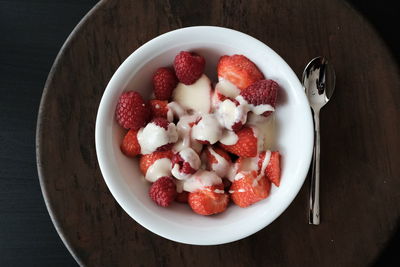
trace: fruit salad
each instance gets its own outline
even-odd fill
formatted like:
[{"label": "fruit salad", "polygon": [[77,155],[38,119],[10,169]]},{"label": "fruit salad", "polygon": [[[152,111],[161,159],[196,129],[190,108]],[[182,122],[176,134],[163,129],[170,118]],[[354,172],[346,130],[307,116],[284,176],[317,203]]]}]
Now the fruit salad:
[{"label": "fruit salad", "polygon": [[138,157],[140,170],[144,178],[150,183],[149,196],[158,206],[167,207],[175,202],[188,204],[196,214],[209,215],[225,212],[231,202],[243,208],[269,197],[271,186],[280,186],[280,166],[281,156],[279,152],[269,150],[274,138],[274,131],[271,131],[279,86],[275,81],[265,77],[255,64],[244,55],[225,55],[220,57],[217,67],[218,81],[211,81],[204,72],[206,63],[205,58],[195,52],[181,51],[172,62],[173,67],[161,67],[154,73],[152,81],[153,87],[152,100],[146,101],[137,91],[126,91],[120,96],[115,113],[116,122],[127,131],[120,146],[122,152],[128,157]]}]

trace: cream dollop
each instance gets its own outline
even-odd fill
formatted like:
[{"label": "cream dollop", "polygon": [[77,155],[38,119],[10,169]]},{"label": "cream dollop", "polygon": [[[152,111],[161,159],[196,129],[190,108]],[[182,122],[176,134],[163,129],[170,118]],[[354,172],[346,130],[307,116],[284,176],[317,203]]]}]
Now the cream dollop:
[{"label": "cream dollop", "polygon": [[168,125],[167,130],[153,123],[148,123],[145,127],[140,129],[137,135],[138,141],[140,145],[141,149],[141,154],[149,154],[153,152],[158,148],[164,145],[171,143],[175,143],[178,139],[178,135],[177,130],[175,124],[171,123]]}]

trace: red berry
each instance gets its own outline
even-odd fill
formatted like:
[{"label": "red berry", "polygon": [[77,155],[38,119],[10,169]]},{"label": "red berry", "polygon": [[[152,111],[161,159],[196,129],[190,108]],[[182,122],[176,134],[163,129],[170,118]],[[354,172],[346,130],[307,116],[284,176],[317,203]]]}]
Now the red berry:
[{"label": "red berry", "polygon": [[160,117],[167,118],[168,110],[168,105],[167,107],[168,102],[167,101],[159,100],[150,100],[149,103],[150,104],[151,116],[153,118]]},{"label": "red berry", "polygon": [[185,174],[192,174],[196,172],[196,170],[192,168],[189,162],[184,161],[184,160],[179,153],[176,153],[172,158],[171,162],[173,167],[176,163],[179,167],[179,172]]},{"label": "red berry", "polygon": [[239,206],[244,208],[257,202],[268,197],[270,190],[271,185],[269,181],[267,180],[265,176],[257,176],[257,171],[253,171],[249,172],[242,172],[244,177],[238,180],[234,180],[231,187],[230,186],[231,197],[234,203]]},{"label": "red berry", "polygon": [[141,153],[141,150],[140,145],[138,141],[137,136],[138,131],[132,129],[128,131],[123,140],[120,147],[121,151],[127,156],[129,157],[133,157]]},{"label": "red berry", "polygon": [[249,86],[253,83],[259,80],[264,79],[264,76],[254,63],[246,57],[242,55],[238,55],[228,56],[225,55],[220,58],[217,68],[218,76],[223,78],[229,81],[235,85],[241,90]]},{"label": "red berry", "polygon": [[249,127],[244,127],[236,133],[238,137],[238,140],[236,144],[232,145],[225,145],[221,143],[220,144],[221,147],[227,151],[236,155],[240,157],[254,157],[257,155],[258,151],[258,140],[254,133],[253,129]]},{"label": "red berry", "polygon": [[148,122],[150,118],[150,110],[148,106],[144,100],[138,92],[132,91],[127,91],[121,95],[117,104],[116,111],[116,120],[123,128],[128,129],[132,129],[137,130],[144,126]]},{"label": "red berry", "polygon": [[175,58],[174,63],[175,73],[181,83],[188,85],[195,83],[201,76],[204,72],[205,66],[205,59],[201,56],[193,52],[181,51]]},{"label": "red berry", "polygon": [[[189,192],[188,202],[193,211],[201,215],[210,215],[220,213],[226,210],[229,200],[228,194],[224,193],[224,184],[212,186],[190,193]],[[222,190],[222,193],[215,191],[217,190]]]},{"label": "red berry", "polygon": [[173,178],[166,176],[160,178],[150,186],[149,194],[152,200],[157,204],[161,206],[166,207],[170,205],[171,203],[175,198],[177,193],[175,184]]},{"label": "red berry", "polygon": [[167,130],[170,123],[167,119],[160,117],[156,117],[158,118],[155,118],[150,122],[153,123],[158,126],[164,128],[166,130]]},{"label": "red berry", "polygon": [[188,197],[189,193],[185,191],[180,192],[182,193],[177,193],[177,195],[175,199],[175,201],[179,202],[180,203],[188,203]]},{"label": "red berry", "polygon": [[171,97],[173,91],[176,87],[178,83],[178,80],[174,72],[169,68],[159,68],[155,73],[153,77],[154,94],[156,99],[161,100],[169,100]]},{"label": "red berry", "polygon": [[[278,84],[272,80],[261,80],[254,83],[248,87],[241,91],[240,95],[250,104],[256,106],[264,104],[270,105],[275,108],[277,97]],[[267,111],[262,114],[266,117],[272,113],[272,111]]]},{"label": "red berry", "polygon": [[139,161],[139,165],[140,169],[144,176],[145,175],[146,175],[147,170],[155,161],[159,159],[166,158],[171,159],[173,155],[173,153],[170,149],[169,151],[155,152],[154,152],[150,154],[146,154],[141,156]]},{"label": "red berry", "polygon": [[[274,184],[279,187],[280,183],[281,168],[280,167],[280,155],[278,151],[272,151],[271,154],[270,159],[267,166],[265,170],[265,175],[268,179],[270,181]],[[266,152],[262,152],[259,156],[258,167],[260,171],[262,167],[262,163],[264,160]]]}]

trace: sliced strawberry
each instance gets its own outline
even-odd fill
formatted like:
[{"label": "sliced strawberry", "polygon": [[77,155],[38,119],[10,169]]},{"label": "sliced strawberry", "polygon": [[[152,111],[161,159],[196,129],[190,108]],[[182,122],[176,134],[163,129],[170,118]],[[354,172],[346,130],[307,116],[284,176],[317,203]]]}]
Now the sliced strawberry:
[{"label": "sliced strawberry", "polygon": [[126,129],[131,129],[138,130],[145,125],[150,119],[150,110],[148,106],[142,97],[138,92],[134,91],[129,91],[122,93],[117,104],[115,113],[116,119],[119,125]]},{"label": "sliced strawberry", "polygon": [[249,127],[244,127],[236,133],[238,137],[238,140],[236,144],[232,145],[225,145],[221,143],[220,144],[221,147],[227,151],[236,155],[240,157],[255,157],[257,154],[258,144],[258,140],[254,133],[253,129]]},{"label": "sliced strawberry", "polygon": [[258,106],[265,105],[269,105],[273,108],[275,108],[276,104],[277,97],[277,93],[279,85],[275,81],[271,80],[261,80],[254,83],[248,87],[242,90],[240,94],[247,103],[253,105],[252,111],[258,115],[262,115],[266,117],[272,113],[272,111],[264,111],[261,107],[261,111],[254,109]]},{"label": "sliced strawberry", "polygon": [[149,195],[152,200],[158,205],[164,207],[166,207],[170,205],[175,198],[177,193],[176,188],[175,182],[174,182],[173,178],[166,176],[160,178],[152,184],[149,190]]},{"label": "sliced strawberry", "polygon": [[179,202],[180,203],[188,203],[188,199],[189,193],[185,191],[180,192],[182,193],[178,193],[175,199],[175,201]]},{"label": "sliced strawberry", "polygon": [[150,154],[146,154],[141,156],[139,162],[139,166],[141,171],[145,176],[148,169],[156,160],[164,158],[172,159],[172,158],[174,154],[171,150],[167,151],[159,152],[154,152]]},{"label": "sliced strawberry", "polygon": [[204,72],[205,66],[205,61],[204,57],[192,52],[185,51],[181,51],[174,59],[174,67],[176,75],[181,83],[188,85],[190,85],[194,83],[201,77]]},{"label": "sliced strawberry", "polygon": [[[270,159],[267,166],[265,170],[265,174],[268,179],[275,185],[279,187],[280,183],[281,168],[280,167],[280,155],[278,151],[272,151],[271,154]],[[262,162],[264,161],[266,152],[265,151],[261,153],[260,152],[258,164],[259,170],[261,170],[262,166]]]},{"label": "sliced strawberry", "polygon": [[[216,185],[204,188],[204,189],[189,193],[188,202],[193,211],[201,215],[210,215],[220,213],[226,210],[229,200],[229,195],[223,192],[224,188],[223,184],[219,184],[221,185]],[[219,191],[222,190],[222,192]]]},{"label": "sliced strawberry", "polygon": [[121,151],[127,156],[129,157],[133,157],[140,154],[141,152],[140,144],[139,143],[137,137],[138,130],[134,130],[132,129],[128,131],[123,140],[120,147]]},{"label": "sliced strawberry", "polygon": [[219,61],[217,68],[218,72],[218,76],[227,80],[242,90],[257,81],[264,79],[263,75],[256,65],[246,57],[242,55],[235,55],[231,56],[222,56]]},{"label": "sliced strawberry", "polygon": [[168,110],[168,102],[163,100],[150,100],[149,103],[150,104],[151,116],[153,118],[161,117],[163,118],[167,118]]},{"label": "sliced strawberry", "polygon": [[243,208],[253,204],[259,201],[268,197],[270,190],[271,185],[269,181],[267,180],[265,176],[257,176],[257,171],[252,171],[248,172],[241,172],[237,175],[242,175],[242,179],[234,180],[230,188],[229,192],[231,192],[231,197],[234,203],[239,206]]},{"label": "sliced strawberry", "polygon": [[159,68],[155,73],[153,77],[153,88],[156,99],[161,100],[168,100],[171,98],[173,90],[175,89],[178,83],[178,80],[173,70],[168,68]]}]

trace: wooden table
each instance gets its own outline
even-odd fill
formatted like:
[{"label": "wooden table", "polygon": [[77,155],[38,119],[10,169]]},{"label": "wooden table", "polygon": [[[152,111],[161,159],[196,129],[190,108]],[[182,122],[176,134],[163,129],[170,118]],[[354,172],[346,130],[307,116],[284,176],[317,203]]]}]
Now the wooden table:
[{"label": "wooden table", "polygon": [[[39,169],[46,202],[60,234],[78,262],[92,266],[109,265],[177,266],[181,265],[262,266],[267,265],[310,266],[365,266],[375,260],[395,231],[400,212],[399,177],[400,171],[396,152],[399,145],[399,107],[395,102],[399,97],[399,70],[383,43],[362,17],[341,2],[325,1],[305,1],[296,4],[292,1],[269,1],[264,4],[214,1],[207,3],[200,1],[183,4],[164,2],[157,6],[151,1],[103,1],[85,18],[64,47],[50,75],[43,98],[38,135]],[[174,29],[192,25],[219,25],[243,31],[263,41],[280,54],[299,75],[308,59],[320,54],[326,55],[334,65],[337,73],[337,90],[332,101],[322,112],[322,182],[321,190],[322,224],[316,228],[306,224],[307,188],[303,189],[287,211],[272,224],[255,235],[240,241],[220,246],[201,247],[178,244],[156,236],[135,223],[118,205],[110,194],[101,177],[97,163],[94,147],[94,120],[99,101],[106,84],[120,63],[140,45],[161,33]]]}]

